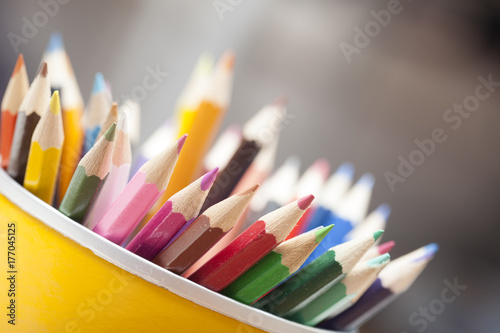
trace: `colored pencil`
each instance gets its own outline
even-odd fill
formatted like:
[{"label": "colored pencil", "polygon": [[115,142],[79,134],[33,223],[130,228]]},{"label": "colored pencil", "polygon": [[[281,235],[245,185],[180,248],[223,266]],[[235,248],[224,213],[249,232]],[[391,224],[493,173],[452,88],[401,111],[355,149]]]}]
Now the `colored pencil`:
[{"label": "colored pencil", "polygon": [[225,288],[239,277],[281,243],[314,199],[314,195],[309,195],[262,217],[235,239],[225,248],[190,276],[189,279],[214,291],[219,291]]},{"label": "colored pencil", "polygon": [[280,102],[266,106],[254,115],[245,125],[243,129],[243,136],[239,146],[225,168],[218,175],[202,207],[202,211],[228,197],[234,189],[263,146],[274,141],[278,128],[275,123],[280,123],[285,111],[285,105]]},{"label": "colored pencil", "polygon": [[111,105],[109,110],[105,118],[100,126],[100,130],[97,136],[95,141],[98,141],[103,135],[105,131],[111,124],[119,122],[118,121],[118,104],[114,101]]},{"label": "colored pencil", "polygon": [[374,247],[370,248],[360,260],[360,262],[364,262],[370,260],[379,256],[383,254],[385,254],[391,251],[395,245],[396,243],[393,241],[389,241],[382,244],[373,246]]},{"label": "colored pencil", "polygon": [[[178,129],[178,135],[182,135],[189,132],[193,123],[204,94],[207,88],[212,70],[214,61],[212,56],[208,54],[202,54],[199,58],[191,75],[176,103],[176,116],[175,116]],[[206,171],[214,169],[212,167]],[[221,166],[213,166],[217,168]]]},{"label": "colored pencil", "polygon": [[126,249],[148,260],[153,260],[165,247],[174,236],[180,231],[183,226],[193,221],[198,215],[204,200],[213,184],[219,168],[215,168],[182,190],[172,196],[161,208],[155,215],[139,232],[126,247]]},{"label": "colored pencil", "polygon": [[107,93],[105,80],[102,73],[97,72],[95,76],[91,94],[84,117],[85,129],[85,137],[83,150],[83,154],[86,154],[92,147],[96,141],[102,125],[103,124],[110,109],[110,101]]},{"label": "colored pencil", "polygon": [[118,107],[118,114],[122,114],[123,112],[127,112],[128,124],[128,134],[131,146],[136,146],[140,140],[140,136],[141,130],[140,132],[141,122],[141,108],[139,103],[131,99],[127,99]]},{"label": "colored pencil", "polygon": [[377,278],[378,273],[389,263],[390,257],[388,253],[367,261],[358,263],[348,275],[340,282],[327,289],[324,293],[297,312],[286,318],[288,319],[309,326],[314,326],[327,318],[334,316],[344,311],[355,303]]},{"label": "colored pencil", "polygon": [[182,274],[196,261],[222,238],[233,226],[243,212],[253,195],[259,185],[254,186],[242,192],[232,196],[214,205],[201,214],[180,236],[169,245],[155,258],[153,262],[177,274]]},{"label": "colored pencil", "polygon": [[22,185],[24,180],[28,156],[34,130],[39,121],[41,116],[49,107],[49,103],[51,96],[50,86],[47,74],[47,64],[43,63],[39,70],[19,108],[10,153],[10,161],[7,170],[8,174],[16,181]]},{"label": "colored pencil", "polygon": [[52,204],[54,195],[56,182],[60,164],[64,137],[63,121],[62,119],[59,92],[55,91],[52,96],[49,107],[45,110],[32,135],[32,140],[27,162],[26,173],[24,180],[24,187],[40,199],[44,201],[48,204]]},{"label": "colored pencil", "polygon": [[328,250],[321,256],[300,270],[294,275],[253,305],[256,307],[279,316],[289,316],[302,308],[321,294],[323,290],[337,283],[349,273],[364,254],[376,241],[382,235],[383,231],[378,231],[376,233],[339,245]]},{"label": "colored pencil", "polygon": [[361,235],[376,231],[377,230],[386,229],[387,220],[391,213],[391,209],[389,205],[385,204],[381,204],[350,232],[345,236],[346,241],[347,240],[353,239]]},{"label": "colored pencil", "polygon": [[293,201],[296,190],[296,185],[299,178],[300,161],[296,156],[291,156],[286,159],[282,166],[271,175],[262,185],[260,189],[256,193],[254,198],[250,203],[250,211],[247,219],[247,223],[253,223],[257,217],[255,216],[266,214],[279,208]]},{"label": "colored pencil", "polygon": [[141,146],[134,160],[133,165],[130,173],[134,176],[137,172],[143,165],[154,157],[161,153],[164,148],[164,143],[174,141],[176,134],[172,119],[168,119],[158,128],[157,128]]},{"label": "colored pencil", "polygon": [[91,230],[101,220],[110,208],[113,203],[124,189],[128,182],[131,165],[131,147],[128,132],[128,111],[123,111],[119,117],[115,137],[113,144],[112,161],[110,171],[106,182],[102,187],[97,197],[93,206],[85,219],[84,225]]},{"label": "colored pencil", "polygon": [[104,216],[94,227],[93,231],[113,242],[120,245],[124,242],[155,202],[165,190],[181,150],[187,137],[183,136],[142,166],[118,197]]},{"label": "colored pencil", "polygon": [[[325,184],[323,188],[320,196],[318,199],[318,206],[312,215],[306,230],[311,230],[321,225],[327,225],[329,216],[333,213],[337,211],[338,207],[351,185],[354,172],[354,167],[349,163],[342,163],[331,176]],[[376,230],[383,229],[384,228],[380,228]]]},{"label": "colored pencil", "polygon": [[369,205],[374,181],[374,177],[370,174],[363,175],[349,191],[339,205],[339,209],[330,215],[325,224],[335,224],[335,231],[329,234],[325,239],[313,252],[310,257],[306,260],[305,265],[311,262],[325,252],[329,248],[337,245],[343,243],[345,235],[351,231],[365,216]]},{"label": "colored pencil", "polygon": [[[296,191],[296,197],[300,197],[304,195],[304,193],[311,193],[314,195],[319,195],[324,183],[328,177],[330,170],[330,165],[328,161],[324,159],[319,159],[312,164],[304,173],[298,181]],[[287,240],[300,234],[305,230],[309,222],[312,213],[315,209],[317,205],[313,204],[305,213],[292,230],[286,239]]]},{"label": "colored pencil", "polygon": [[12,74],[2,99],[1,106],[0,150],[1,160],[1,168],[8,169],[11,147],[19,108],[29,88],[29,82],[25,65],[23,55],[19,54]]},{"label": "colored pencil", "polygon": [[321,324],[322,327],[344,331],[348,331],[360,326],[379,312],[410,287],[436,253],[438,249],[437,244],[429,244],[393,261],[382,270],[376,280],[353,306],[337,316]]},{"label": "colored pencil", "polygon": [[175,168],[170,182],[167,189],[146,216],[144,220],[148,221],[170,197],[196,179],[201,171],[202,167],[203,158],[207,150],[212,144],[229,104],[232,87],[232,82],[234,62],[234,56],[230,51],[222,56],[213,73],[209,80],[208,87],[203,96],[197,110],[191,127],[187,134],[190,136]]},{"label": "colored pencil", "polygon": [[282,243],[222,291],[223,294],[245,304],[250,304],[254,302],[298,270],[301,265],[319,243],[334,226],[327,227],[319,227],[306,233],[297,236]]},{"label": "colored pencil", "polygon": [[81,125],[84,104],[74,72],[68,55],[65,50],[62,36],[58,33],[53,33],[50,38],[49,42],[42,61],[47,63],[49,70],[49,78],[52,92],[58,89],[60,97],[65,138],[61,158],[61,164],[59,174],[59,180],[56,193],[57,197],[56,207],[62,201],[74,173],[81,158],[81,151],[83,143],[83,131]]},{"label": "colored pencil", "polygon": [[[277,147],[277,140],[276,142],[265,147],[261,150],[247,171],[243,176],[233,191],[233,194],[239,193],[253,184],[258,184],[264,181],[272,170]],[[232,229],[218,242],[210,249],[195,263],[185,272],[186,276],[190,275],[204,264],[224,248],[239,235],[242,231],[246,229],[246,221],[249,210],[249,206],[247,206]],[[253,222],[259,218],[262,214],[254,217]]]},{"label": "colored pencil", "polygon": [[113,123],[104,135],[81,160],[71,181],[65,196],[59,208],[60,212],[75,221],[81,223],[94,202],[100,189],[105,182],[110,171],[113,141],[115,135],[116,123]]},{"label": "colored pencil", "polygon": [[222,133],[208,152],[205,157],[203,163],[205,172],[214,168],[217,167],[220,169],[226,167],[229,161],[236,151],[242,139],[241,128],[237,125],[231,125],[224,131]]}]

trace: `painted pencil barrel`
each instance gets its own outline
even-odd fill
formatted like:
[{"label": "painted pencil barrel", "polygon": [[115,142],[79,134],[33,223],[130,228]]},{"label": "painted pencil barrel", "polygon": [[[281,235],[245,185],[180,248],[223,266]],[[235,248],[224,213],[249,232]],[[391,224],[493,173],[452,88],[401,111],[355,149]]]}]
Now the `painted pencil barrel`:
[{"label": "painted pencil barrel", "polygon": [[55,186],[57,178],[61,156],[61,149],[51,147],[44,151],[38,142],[34,142],[31,146],[30,153],[30,158],[32,162],[28,161],[28,166],[24,180],[24,187],[29,191],[42,200],[51,205],[54,196]]}]

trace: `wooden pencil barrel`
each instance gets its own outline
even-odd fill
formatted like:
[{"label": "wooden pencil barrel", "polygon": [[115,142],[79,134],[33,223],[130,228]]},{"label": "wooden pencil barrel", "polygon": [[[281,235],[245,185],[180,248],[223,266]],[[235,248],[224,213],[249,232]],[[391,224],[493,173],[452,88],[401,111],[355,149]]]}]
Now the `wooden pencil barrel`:
[{"label": "wooden pencil barrel", "polygon": [[6,257],[0,259],[0,271],[4,274],[14,275],[15,297],[10,297],[7,292],[12,283],[3,276],[0,280],[0,304],[7,305],[15,299],[15,326],[8,323],[7,318],[0,321],[0,332],[239,332],[332,332],[293,323],[239,303],[191,282],[133,254],[72,221],[25,190],[1,170],[0,175],[0,250],[5,254],[9,246],[15,261],[10,268]]}]

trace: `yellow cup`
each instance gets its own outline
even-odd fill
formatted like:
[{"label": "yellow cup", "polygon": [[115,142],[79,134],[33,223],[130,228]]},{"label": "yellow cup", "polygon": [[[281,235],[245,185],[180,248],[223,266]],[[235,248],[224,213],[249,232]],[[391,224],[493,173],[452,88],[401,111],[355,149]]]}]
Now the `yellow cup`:
[{"label": "yellow cup", "polygon": [[51,207],[32,195],[12,180],[2,169],[0,175],[0,253],[5,254],[0,260],[0,302],[2,311],[0,332],[123,332],[264,332],[330,332],[293,323],[229,299],[170,272],[125,250],[67,218]]}]

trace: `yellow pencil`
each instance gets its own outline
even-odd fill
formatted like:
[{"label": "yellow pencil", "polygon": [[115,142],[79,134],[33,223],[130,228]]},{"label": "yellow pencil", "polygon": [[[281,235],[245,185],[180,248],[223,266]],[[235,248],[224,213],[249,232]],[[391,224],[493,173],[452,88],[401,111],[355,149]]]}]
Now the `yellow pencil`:
[{"label": "yellow pencil", "polygon": [[213,66],[213,57],[207,54],[202,54],[199,59],[192,73],[177,102],[176,109],[176,121],[178,125],[178,137],[179,137],[189,132],[193,123],[204,92],[207,88],[207,86]]},{"label": "yellow pencil", "polygon": [[75,75],[69,58],[65,50],[62,37],[59,33],[54,33],[51,37],[46,51],[43,58],[50,68],[49,77],[51,84],[51,90],[60,90],[60,97],[65,138],[61,158],[61,163],[59,175],[59,181],[57,189],[57,200],[56,207],[62,201],[71,180],[81,157],[81,151],[84,137],[81,122],[83,111],[83,101]]},{"label": "yellow pencil", "polygon": [[27,164],[26,173],[24,180],[24,187],[39,198],[49,204],[52,203],[57,177],[59,169],[64,138],[63,122],[61,114],[61,109],[59,96],[59,92],[55,91],[52,96],[50,103],[50,107],[45,110],[33,133]]},{"label": "yellow pencil", "polygon": [[233,73],[234,57],[234,53],[228,52],[222,56],[214,71],[213,76],[210,80],[209,85],[195,115],[193,123],[188,133],[189,138],[186,142],[183,151],[180,155],[167,189],[147,214],[143,221],[148,221],[170,197],[188,185],[198,177],[201,172],[203,159],[207,150],[211,145],[216,135],[230,100]]}]

